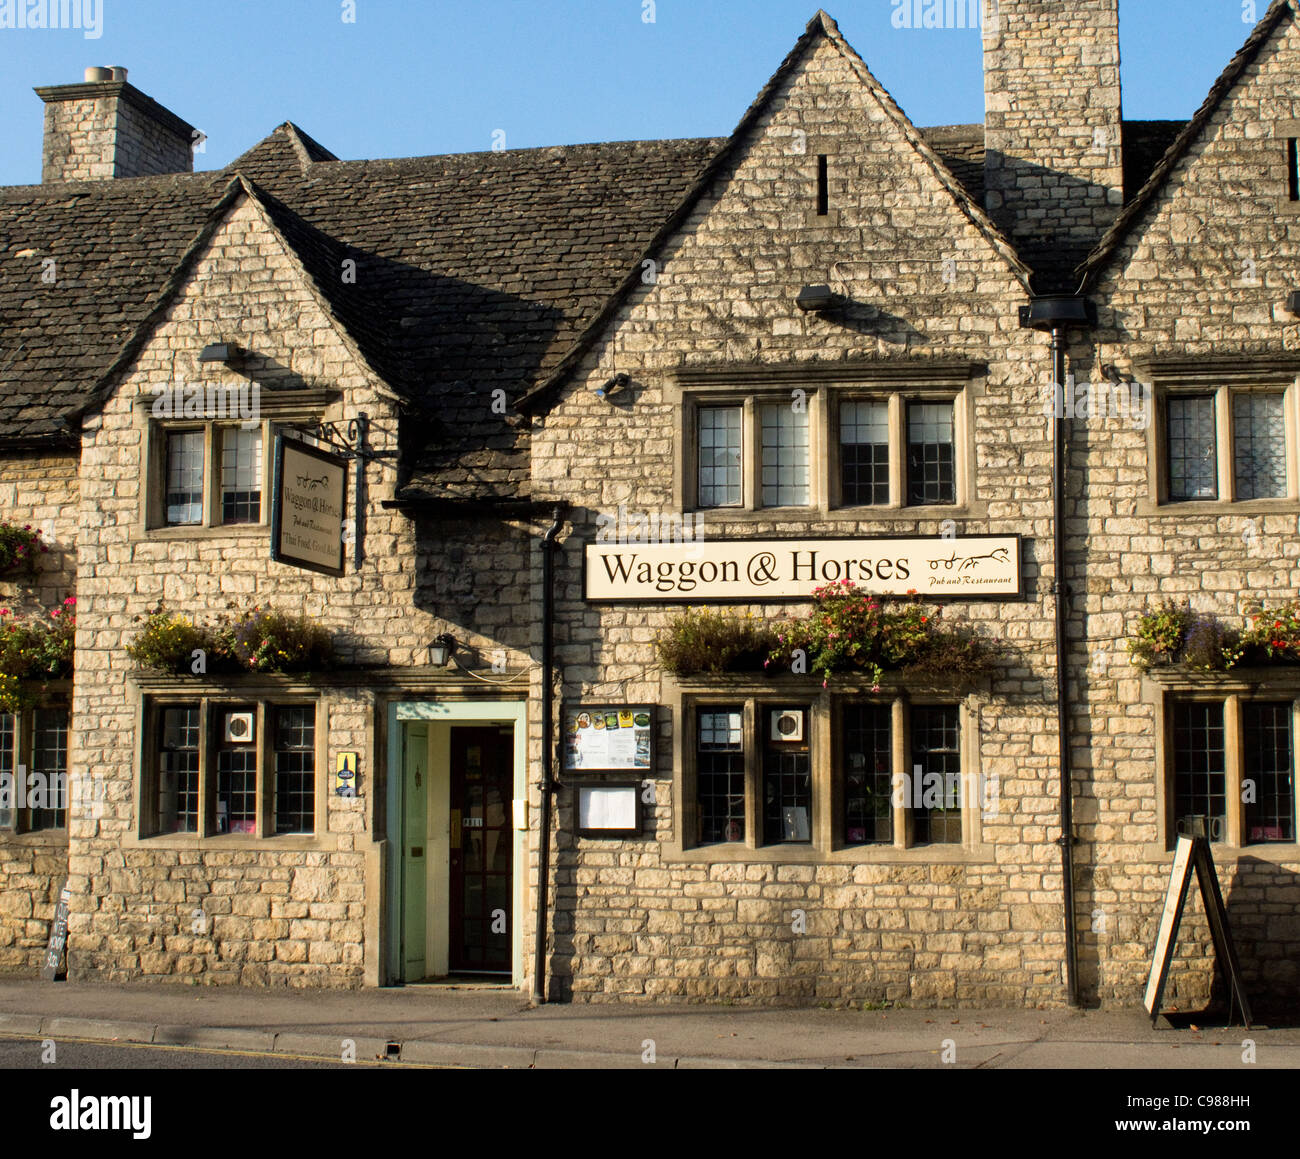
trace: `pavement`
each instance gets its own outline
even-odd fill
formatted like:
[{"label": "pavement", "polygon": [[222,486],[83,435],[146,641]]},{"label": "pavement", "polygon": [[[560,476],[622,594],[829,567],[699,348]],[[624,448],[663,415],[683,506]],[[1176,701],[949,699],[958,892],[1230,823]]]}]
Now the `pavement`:
[{"label": "pavement", "polygon": [[436,1066],[533,1069],[870,1068],[909,1069],[1242,1069],[1253,1042],[1253,1069],[1300,1069],[1300,1025],[1256,1026],[1249,1031],[1185,1014],[1154,1027],[1144,1011],[844,1009],[665,1004],[569,1004],[532,1007],[524,993],[499,986],[431,984],[365,991],[300,991],[191,986],[173,983],[75,984],[0,977],[0,1037],[183,1046],[350,1061],[381,1059]]}]

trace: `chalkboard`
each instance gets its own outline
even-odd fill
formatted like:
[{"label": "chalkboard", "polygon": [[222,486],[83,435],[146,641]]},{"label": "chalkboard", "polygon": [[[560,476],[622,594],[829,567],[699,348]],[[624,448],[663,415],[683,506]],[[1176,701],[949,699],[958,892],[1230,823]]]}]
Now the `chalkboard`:
[{"label": "chalkboard", "polygon": [[1191,871],[1195,868],[1202,899],[1215,948],[1216,959],[1228,982],[1230,993],[1229,1021],[1235,1007],[1240,1007],[1245,1027],[1250,1028],[1251,1012],[1242,986],[1240,967],[1231,933],[1208,838],[1180,836],[1177,841],[1168,890],[1157,936],[1144,1002],[1153,1022],[1157,1020],[1191,879]]},{"label": "chalkboard", "polygon": [[71,891],[65,880],[60,892],[45,954],[41,977],[44,981],[54,981],[62,974],[66,974],[66,970],[61,969],[67,938],[67,926],[70,907]]}]

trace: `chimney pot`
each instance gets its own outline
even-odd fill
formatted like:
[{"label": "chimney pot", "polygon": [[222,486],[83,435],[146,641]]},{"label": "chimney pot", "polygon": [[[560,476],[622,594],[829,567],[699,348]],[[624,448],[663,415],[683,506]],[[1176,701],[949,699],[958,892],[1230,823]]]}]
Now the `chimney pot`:
[{"label": "chimney pot", "polygon": [[120,66],[113,66],[111,69],[111,80],[125,82],[128,76],[128,68]]},{"label": "chimney pot", "polygon": [[109,81],[113,79],[112,70],[109,68],[93,66],[85,68],[84,77],[85,82],[90,83],[96,83]]}]

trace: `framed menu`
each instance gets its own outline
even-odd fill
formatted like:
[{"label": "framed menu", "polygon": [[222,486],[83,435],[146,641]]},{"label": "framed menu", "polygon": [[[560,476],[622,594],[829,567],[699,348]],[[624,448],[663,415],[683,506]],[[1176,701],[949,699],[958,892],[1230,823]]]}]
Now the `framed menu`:
[{"label": "framed menu", "polygon": [[566,705],[561,714],[564,756],[563,768],[567,772],[647,771],[653,768],[653,740],[655,721],[655,705],[590,706],[582,705]]}]

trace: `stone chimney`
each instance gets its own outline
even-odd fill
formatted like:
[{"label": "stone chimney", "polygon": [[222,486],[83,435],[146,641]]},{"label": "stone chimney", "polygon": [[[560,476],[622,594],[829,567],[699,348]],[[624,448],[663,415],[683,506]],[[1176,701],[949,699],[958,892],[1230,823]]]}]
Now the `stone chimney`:
[{"label": "stone chimney", "polygon": [[1117,217],[1124,203],[1118,0],[985,0],[984,47],[986,170],[986,208],[1035,272],[1035,290],[1074,290],[1069,274]]},{"label": "stone chimney", "polygon": [[42,178],[43,183],[193,172],[193,145],[197,137],[194,128],[127,82],[126,68],[86,68],[84,83],[35,88],[45,105]]}]

